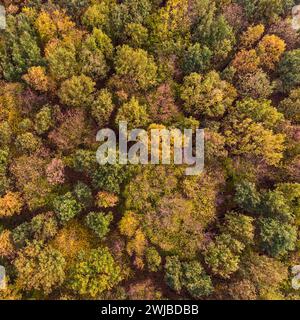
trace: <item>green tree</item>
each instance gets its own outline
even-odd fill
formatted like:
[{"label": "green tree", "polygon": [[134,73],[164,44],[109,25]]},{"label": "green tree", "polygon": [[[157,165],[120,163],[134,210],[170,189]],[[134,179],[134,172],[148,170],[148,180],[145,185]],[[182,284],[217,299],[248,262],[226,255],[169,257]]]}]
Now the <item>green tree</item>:
[{"label": "green tree", "polygon": [[281,102],[279,106],[279,110],[285,115],[285,117],[293,123],[298,124],[300,123],[300,89],[293,89],[289,94],[289,96],[282,101]]},{"label": "green tree", "polygon": [[177,256],[171,256],[166,258],[165,271],[165,279],[168,285],[174,290],[178,292],[185,288],[193,298],[199,298],[210,295],[213,290],[212,282],[210,278],[204,271],[199,261],[180,262]]},{"label": "green tree", "polygon": [[80,56],[80,61],[82,68],[82,72],[87,75],[95,79],[104,79],[109,71],[110,69],[108,62],[108,59],[112,59],[113,50],[113,46],[109,37],[99,29],[94,29],[92,34],[87,37],[82,46]]},{"label": "green tree", "polygon": [[299,86],[300,82],[300,49],[296,49],[298,50],[294,50],[286,52],[283,57],[280,63],[279,62],[279,66],[278,73],[279,71],[280,80],[282,81],[283,89],[286,92]]},{"label": "green tree", "polygon": [[171,256],[166,258],[165,269],[165,280],[169,287],[174,290],[179,292],[182,288],[182,279],[183,273],[180,260],[177,256]]},{"label": "green tree", "polygon": [[104,2],[92,4],[91,6],[88,6],[82,17],[82,22],[83,24],[91,29],[95,28],[99,28],[99,29],[107,27],[109,24],[109,13],[110,9],[106,1],[102,1]]},{"label": "green tree", "polygon": [[282,223],[281,221],[270,218],[262,218],[259,220],[260,234],[260,244],[261,248],[267,252],[270,256],[275,257],[280,257],[295,249],[295,245],[297,238],[297,231],[296,227],[287,223]]},{"label": "green tree", "polygon": [[193,73],[185,78],[181,91],[181,97],[184,102],[184,110],[189,114],[196,117],[202,116],[215,117],[222,116],[235,99],[236,91],[233,86],[225,81],[221,80],[219,75],[216,71],[212,71],[203,76],[197,73]]},{"label": "green tree", "polygon": [[135,49],[131,48],[127,45],[122,45],[124,46],[119,47],[114,60],[115,64],[116,76],[121,78],[121,80],[129,82],[133,89],[134,90],[146,90],[152,87],[156,84],[157,78],[157,67],[152,56],[148,55],[148,53],[141,49]]},{"label": "green tree", "polygon": [[213,289],[211,278],[205,273],[203,268],[200,262],[196,261],[189,261],[191,262],[186,262],[182,264],[183,274],[184,274],[183,279],[183,285],[187,290],[192,297],[198,299],[204,296],[208,296],[212,293]]},{"label": "green tree", "polygon": [[146,257],[148,269],[152,272],[155,272],[159,270],[162,262],[162,259],[158,252],[154,247],[151,247],[146,250]]},{"label": "green tree", "polygon": [[295,217],[297,221],[297,224],[299,224],[300,214],[300,184],[298,183],[281,183],[276,186],[276,191],[281,193],[283,196],[287,205],[288,205],[292,213],[293,217]]},{"label": "green tree", "polygon": [[144,47],[147,43],[148,35],[148,30],[142,24],[138,23],[128,23],[125,28],[125,41],[130,47],[135,48],[140,48]]},{"label": "green tree", "polygon": [[146,127],[149,122],[149,117],[145,106],[144,105],[140,105],[138,100],[134,97],[132,97],[130,101],[126,103],[123,104],[119,109],[117,113],[115,121],[117,127],[119,125],[120,121],[124,121],[128,122],[128,127],[129,129]]},{"label": "green tree", "polygon": [[241,208],[250,213],[256,213],[260,205],[261,201],[260,195],[256,188],[255,184],[251,182],[248,181],[244,181],[236,185],[236,188],[235,201]]},{"label": "green tree", "polygon": [[105,290],[110,290],[120,282],[123,278],[121,269],[115,261],[108,249],[109,248],[103,247],[104,248],[93,249],[89,251],[84,251],[79,253],[70,271],[69,282],[69,288],[83,296],[95,298]]},{"label": "green tree", "polygon": [[234,238],[246,245],[249,244],[253,243],[254,237],[254,224],[253,226],[254,219],[251,217],[241,214],[239,214],[235,212],[230,212],[225,215],[225,218],[224,225],[222,225],[221,230],[223,233],[227,233],[229,234]]},{"label": "green tree", "polygon": [[56,212],[61,223],[64,224],[75,217],[75,216],[79,214],[82,208],[81,204],[77,202],[77,201],[74,197],[71,192],[67,192],[67,193],[54,199],[53,204],[54,211]]},{"label": "green tree", "polygon": [[30,154],[34,152],[40,147],[41,143],[38,137],[33,134],[34,133],[28,132],[26,133],[24,133],[17,136],[15,143],[17,148],[22,152]]},{"label": "green tree", "polygon": [[233,112],[239,119],[246,118],[250,118],[258,123],[261,123],[265,126],[263,127],[272,129],[277,125],[284,120],[283,115],[279,112],[272,105],[270,100],[255,100],[251,98],[247,98],[237,102],[235,110]]},{"label": "green tree", "polygon": [[101,239],[102,239],[107,235],[110,230],[110,225],[113,219],[113,215],[111,212],[107,214],[106,214],[102,212],[91,212],[87,215],[86,220],[86,225]]},{"label": "green tree", "polygon": [[74,194],[80,204],[85,208],[89,207],[92,205],[93,199],[92,191],[89,186],[84,183],[80,181],[76,184],[76,185],[74,189]]},{"label": "green tree", "polygon": [[51,106],[47,105],[43,107],[42,107],[40,111],[36,114],[35,119],[35,129],[38,134],[42,134],[48,131],[54,124],[52,110]]},{"label": "green tree", "polygon": [[205,46],[201,47],[200,43],[195,43],[187,49],[183,56],[182,63],[182,69],[186,75],[187,75],[194,72],[197,73],[201,73],[206,71],[210,68],[211,58],[213,54],[211,50],[207,47]]},{"label": "green tree", "polygon": [[30,17],[24,13],[17,15],[8,15],[6,32],[4,36],[5,41],[2,41],[0,47],[0,62],[4,78],[9,81],[19,80],[29,67],[41,65],[43,61],[41,54],[41,50],[38,44],[37,35],[33,27]]},{"label": "green tree", "polygon": [[12,236],[14,243],[18,246],[23,247],[29,241],[35,240],[39,241],[44,242],[48,241],[56,235],[58,231],[58,225],[57,221],[52,212],[47,212],[49,213],[40,214],[36,216],[29,222],[25,222],[16,227],[12,232]]},{"label": "green tree", "polygon": [[264,215],[286,222],[291,222],[295,219],[294,218],[293,212],[288,203],[286,200],[286,195],[279,191],[279,190],[275,190],[273,191],[269,191],[265,192],[262,196],[261,202],[260,209]]},{"label": "green tree", "polygon": [[233,239],[230,235],[226,234],[222,234],[216,237],[215,241],[210,244],[205,252],[205,261],[215,275],[221,276],[223,278],[230,278],[231,275],[238,270],[239,266],[240,259],[240,255],[244,248],[243,244],[237,240]]},{"label": "green tree", "polygon": [[63,40],[57,41],[53,40],[46,45],[45,52],[45,57],[49,67],[50,74],[55,80],[60,81],[65,80],[75,75],[78,71],[79,67],[76,55],[77,55],[77,49],[75,43],[71,41],[61,41]]},{"label": "green tree", "polygon": [[250,0],[238,0],[244,7],[248,18],[253,21],[263,21],[267,22],[275,20],[279,16],[285,13],[289,9],[293,6],[294,2],[293,0],[258,0],[254,2]]},{"label": "green tree", "polygon": [[111,93],[107,89],[103,89],[96,93],[96,96],[92,103],[91,109],[91,113],[93,117],[96,121],[99,127],[101,128],[108,124],[114,110],[115,106],[113,102],[113,97]]},{"label": "green tree", "polygon": [[79,107],[83,108],[85,107],[89,107],[92,101],[92,94],[95,89],[95,82],[90,78],[82,74],[82,75],[78,76],[74,76],[71,78],[63,82],[60,89],[59,94],[58,93],[61,103],[65,104],[71,107]]}]

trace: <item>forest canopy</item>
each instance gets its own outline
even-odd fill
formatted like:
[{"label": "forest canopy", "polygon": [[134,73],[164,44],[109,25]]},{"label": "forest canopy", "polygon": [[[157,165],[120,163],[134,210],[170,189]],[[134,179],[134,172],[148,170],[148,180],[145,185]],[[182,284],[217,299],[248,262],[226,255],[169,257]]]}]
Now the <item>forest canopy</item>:
[{"label": "forest canopy", "polygon": [[[163,299],[300,300],[300,291],[292,287],[292,267],[300,264],[300,127],[300,31],[292,27],[292,0],[4,0],[7,27],[0,31],[0,264],[6,268],[7,289],[0,291],[0,299],[46,299],[65,300],[88,299]],[[114,164],[100,165],[96,160],[97,143],[96,134],[99,129],[109,128],[117,132],[119,121],[127,121],[130,128],[205,129],[205,169],[198,176],[186,176],[184,166],[170,165],[130,165]]]}]

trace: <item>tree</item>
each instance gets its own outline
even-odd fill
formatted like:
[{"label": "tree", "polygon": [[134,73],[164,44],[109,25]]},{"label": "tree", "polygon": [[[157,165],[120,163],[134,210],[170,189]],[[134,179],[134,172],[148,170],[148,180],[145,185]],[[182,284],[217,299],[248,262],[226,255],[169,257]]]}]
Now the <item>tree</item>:
[{"label": "tree", "polygon": [[226,278],[230,278],[231,275],[238,270],[239,266],[240,259],[240,255],[243,250],[245,246],[237,240],[233,239],[230,235],[226,234],[222,234],[216,237],[215,241],[210,244],[205,252],[205,261],[210,268],[214,274],[226,279]]},{"label": "tree", "polygon": [[0,141],[1,146],[9,145],[9,144],[11,140],[12,132],[9,123],[6,121],[4,121],[0,123],[0,133],[1,143]]},{"label": "tree", "polygon": [[256,71],[258,72],[244,74],[239,76],[238,79],[237,87],[239,94],[242,98],[249,97],[255,99],[260,99],[258,98],[264,99],[268,98],[273,93],[274,86],[271,82],[269,77],[266,73],[261,70]]},{"label": "tree", "polygon": [[127,291],[129,300],[160,300],[162,297],[162,293],[159,288],[155,285],[154,281],[150,279],[146,279],[146,280],[139,281],[132,284],[130,284],[128,292]]},{"label": "tree", "polygon": [[40,135],[45,133],[54,126],[54,119],[53,119],[55,114],[53,111],[51,106],[47,105],[46,105],[41,108],[41,109],[35,116],[35,128],[36,132]]},{"label": "tree", "polygon": [[18,135],[15,142],[16,146],[21,152],[31,154],[35,152],[40,146],[41,143],[38,137],[36,137],[33,133],[29,132],[28,132]]},{"label": "tree", "polygon": [[4,195],[6,191],[8,191],[9,184],[9,180],[7,174],[8,168],[9,154],[8,150],[4,149],[0,149],[0,191],[0,196]]},{"label": "tree", "polygon": [[135,168],[133,166],[129,166],[117,164],[113,165],[108,164],[104,165],[99,165],[96,160],[95,153],[94,151],[86,150],[76,150],[73,160],[73,165],[74,169],[78,172],[85,173],[92,179],[92,185],[97,189],[118,194],[120,193],[121,187],[125,182],[129,180],[132,175],[135,171]]},{"label": "tree", "polygon": [[82,23],[86,26],[90,28],[90,29],[97,28],[105,30],[109,30],[110,24],[109,20],[110,18],[110,8],[109,4],[105,1],[104,2],[92,4],[91,6],[88,6],[85,12],[82,17]]},{"label": "tree", "polygon": [[92,34],[86,38],[82,46],[80,56],[80,61],[82,68],[82,72],[87,75],[94,79],[104,79],[109,71],[110,69],[107,59],[108,60],[112,59],[113,50],[113,46],[109,37],[99,29],[94,29]]},{"label": "tree", "polygon": [[227,288],[226,288],[231,299],[236,300],[257,300],[257,294],[255,285],[249,280],[245,279],[242,280],[233,282],[229,284]]},{"label": "tree", "polygon": [[252,252],[251,254],[245,255],[242,261],[241,267],[239,272],[243,279],[250,281],[255,287],[257,291],[258,298],[263,299],[270,299],[269,296],[273,296],[278,297],[278,292],[281,285],[288,277],[288,272],[287,268],[283,263],[279,261],[261,254],[256,253]]},{"label": "tree", "polygon": [[171,256],[166,258],[165,268],[166,272],[165,273],[165,280],[169,287],[174,290],[176,291],[180,291],[182,289],[182,285],[181,281],[183,274],[181,264],[179,258],[176,256]]},{"label": "tree", "polygon": [[295,250],[295,243],[297,239],[297,232],[296,227],[291,225],[287,223],[283,223],[279,221],[272,218],[262,218],[259,220],[260,232],[260,242],[261,248],[267,252],[270,256],[274,257],[278,257],[283,256],[289,252]]},{"label": "tree", "polygon": [[240,32],[246,26],[248,22],[246,17],[245,14],[244,9],[240,4],[236,3],[232,3],[230,2],[229,4],[225,3],[225,5],[223,8],[223,14],[226,20],[236,33]]},{"label": "tree", "polygon": [[147,44],[148,34],[148,30],[142,24],[138,23],[127,23],[125,27],[125,34],[124,36],[126,40],[125,41],[130,47],[135,48],[142,48]]},{"label": "tree", "polygon": [[77,49],[75,43],[72,41],[66,41],[54,39],[48,42],[45,48],[45,57],[47,62],[49,66],[49,70],[51,77],[57,81],[61,81],[70,78],[76,74],[79,68],[78,62],[76,56]]},{"label": "tree", "polygon": [[288,202],[286,200],[286,195],[279,190],[275,190],[273,191],[268,191],[264,193],[263,194],[261,198],[260,210],[265,214],[263,215],[269,216],[276,219],[281,220],[284,222],[293,222],[294,218],[294,213]]},{"label": "tree", "polygon": [[260,59],[260,63],[262,67],[267,69],[268,70],[274,70],[277,64],[280,60],[281,56],[285,50],[286,46],[285,42],[281,39],[275,35],[267,35],[259,42],[257,51]]},{"label": "tree", "polygon": [[53,238],[57,234],[58,230],[58,224],[53,212],[46,212],[48,213],[39,214],[34,217],[31,221],[22,223],[12,230],[12,238],[15,245],[20,248],[24,247],[27,244],[34,240],[40,241],[41,242],[45,242]]},{"label": "tree", "polygon": [[53,289],[61,285],[65,278],[65,261],[61,254],[50,246],[44,247],[42,243],[34,241],[19,252],[14,264],[17,271],[17,283],[20,288],[26,291],[36,290],[41,292],[46,295],[52,292]]},{"label": "tree", "polygon": [[259,25],[249,26],[245,32],[241,35],[240,42],[241,47],[245,48],[246,49],[251,49],[261,38],[262,37],[265,30],[265,26],[262,24],[257,24]]},{"label": "tree", "polygon": [[276,108],[273,107],[270,100],[255,100],[251,98],[247,98],[237,102],[235,110],[233,110],[233,114],[234,112],[238,118],[250,118],[258,123],[262,123],[265,128],[269,128],[271,129],[275,127],[281,122],[282,122],[284,118],[282,114],[278,112]]},{"label": "tree", "polygon": [[99,192],[96,197],[96,205],[100,208],[110,208],[114,207],[118,204],[119,200],[119,197],[112,193],[106,192]]},{"label": "tree", "polygon": [[13,242],[11,238],[11,232],[8,230],[3,230],[1,231],[0,232],[0,256],[2,259],[5,258],[10,258],[14,257],[15,253],[15,248]]},{"label": "tree", "polygon": [[86,224],[90,229],[94,231],[97,236],[101,239],[103,239],[107,234],[110,230],[110,225],[113,219],[113,215],[111,212],[105,215],[103,212],[91,212],[87,215],[86,220]]},{"label": "tree", "polygon": [[71,107],[79,107],[84,108],[90,106],[92,99],[92,93],[94,92],[95,82],[90,78],[82,74],[82,75],[78,76],[74,76],[70,79],[63,82],[60,89],[59,93],[59,97],[62,103],[67,105]]},{"label": "tree", "polygon": [[185,41],[184,37],[188,32],[191,25],[191,20],[189,12],[189,4],[187,0],[182,1],[176,0],[168,0],[165,6],[158,10],[152,15],[150,17],[150,27],[150,37],[149,41],[152,45],[153,49],[159,54],[172,54],[182,49],[182,46]]},{"label": "tree", "polygon": [[39,241],[46,241],[52,238],[57,234],[58,230],[58,224],[56,220],[53,212],[46,212],[48,213],[38,215],[33,218],[30,223],[30,227],[33,239],[35,239]]},{"label": "tree", "polygon": [[51,187],[46,178],[45,170],[46,162],[45,158],[35,155],[30,156],[22,156],[15,159],[10,168],[10,172],[13,174],[16,179],[16,184],[19,190],[22,190],[23,198],[27,204],[30,210],[34,210],[43,207],[49,200],[49,195],[51,191]]},{"label": "tree", "polygon": [[248,18],[252,21],[262,21],[266,22],[273,21],[279,16],[283,14],[293,6],[293,0],[271,0],[266,2],[265,0],[259,0],[253,3],[253,1],[249,0],[238,0],[244,7]]},{"label": "tree", "polygon": [[216,71],[212,71],[204,76],[194,73],[186,77],[185,77],[181,92],[181,98],[184,102],[184,108],[187,113],[197,117],[204,115],[210,117],[215,117],[222,116],[235,99],[236,93],[234,87],[225,81],[221,80],[219,75]]},{"label": "tree", "polygon": [[114,61],[116,73],[116,76],[122,80],[127,81],[131,84],[133,90],[146,90],[152,87],[156,84],[157,76],[157,67],[152,56],[148,55],[147,52],[141,49],[133,49],[126,45],[124,45],[118,48]]},{"label": "tree", "polygon": [[93,198],[92,191],[90,187],[86,184],[80,181],[76,184],[76,185],[74,189],[74,194],[79,203],[83,206],[81,207],[87,208],[91,206],[92,206]]},{"label": "tree", "polygon": [[22,78],[34,89],[41,92],[45,92],[50,91],[54,89],[54,84],[52,80],[49,76],[46,75],[46,71],[44,67],[38,66],[34,67],[29,68],[27,72]]},{"label": "tree", "polygon": [[201,264],[197,261],[184,262],[180,262],[177,256],[171,256],[166,258],[165,271],[165,279],[168,285],[175,291],[180,292],[185,287],[193,298],[198,298],[210,295],[213,289],[212,284],[210,277],[206,275]]},{"label": "tree", "polygon": [[6,80],[11,81],[19,80],[24,73],[26,73],[27,69],[33,66],[38,66],[42,64],[43,60],[41,54],[41,50],[38,44],[37,35],[33,27],[30,17],[26,13],[22,13],[16,16],[10,15],[7,18],[7,27],[5,36],[1,46],[0,53],[0,59],[4,77]]},{"label": "tree", "polygon": [[254,219],[251,217],[233,212],[232,212],[225,214],[225,218],[224,225],[222,225],[221,230],[223,233],[227,233],[245,245],[253,243],[254,237],[254,224],[253,226]]},{"label": "tree", "polygon": [[140,222],[140,218],[138,215],[131,211],[126,211],[124,214],[124,215],[120,221],[119,226],[120,231],[122,235],[124,235],[128,237],[133,237],[138,228]]},{"label": "tree", "polygon": [[223,15],[215,16],[210,16],[211,13],[213,13],[213,5],[206,13],[207,16],[206,19],[212,18],[206,25],[201,23],[196,29],[194,36],[193,34],[194,39],[199,39],[201,43],[204,43],[210,49],[213,54],[213,58],[215,62],[219,63],[224,61],[228,56],[232,49],[236,41],[234,33],[232,28],[225,19]]},{"label": "tree", "polygon": [[62,196],[58,196],[53,202],[53,207],[56,214],[57,214],[59,219],[62,224],[64,224],[75,217],[75,216],[79,214],[82,208],[81,204],[77,202],[77,201],[74,197],[70,192],[68,192]]},{"label": "tree", "polygon": [[15,215],[19,215],[21,213],[24,203],[20,193],[16,192],[8,192],[7,194],[0,198],[0,217],[11,217]]},{"label": "tree", "polygon": [[[158,201],[156,211],[150,211],[145,217],[145,231],[152,243],[167,252],[174,253],[185,256],[193,256],[201,242],[202,236],[201,223],[197,222],[197,216],[193,211],[193,206],[192,202],[176,195],[172,196],[163,197],[161,201]],[[185,252],[183,249],[185,247]]]},{"label": "tree", "polygon": [[277,35],[277,36],[285,41],[288,50],[290,50],[294,49],[299,41],[299,36],[296,30],[294,29],[293,29],[292,25],[289,20],[290,19],[287,19],[283,20],[279,20],[270,26],[269,33]]},{"label": "tree", "polygon": [[163,83],[155,91],[150,93],[147,98],[148,105],[148,109],[151,120],[155,123],[169,123],[173,121],[179,115],[179,111],[177,106],[175,102],[175,95],[169,83]]},{"label": "tree", "polygon": [[145,106],[144,105],[140,105],[138,100],[134,97],[132,97],[130,101],[126,103],[123,104],[119,109],[117,113],[115,121],[117,127],[121,121],[125,121],[128,123],[128,127],[129,129],[146,127],[145,126],[149,123],[149,117]]},{"label": "tree", "polygon": [[146,250],[146,255],[145,253],[147,264],[147,268],[148,266],[149,271],[153,272],[157,272],[160,268],[162,261],[162,259],[160,255],[157,250],[153,247],[151,247]]},{"label": "tree", "polygon": [[300,123],[300,89],[293,89],[289,94],[289,96],[282,101],[281,102],[279,106],[279,110],[285,115],[285,117],[293,123],[298,124]]},{"label": "tree", "polygon": [[236,70],[237,73],[242,75],[245,74],[257,72],[260,63],[260,59],[255,50],[254,49],[248,50],[243,49],[237,53],[233,61],[232,60],[232,65]]},{"label": "tree", "polygon": [[52,39],[56,37],[61,37],[67,34],[74,29],[75,23],[71,21],[70,17],[69,17],[62,11],[54,10],[49,12],[43,11],[39,13],[35,21],[35,26],[42,41],[45,43]]},{"label": "tree", "polygon": [[215,218],[215,209],[216,185],[208,176],[184,177],[183,169],[166,166],[150,166],[144,170],[128,183],[125,189],[124,195],[126,199],[125,206],[126,210],[136,213],[131,216],[133,226],[140,221],[143,232],[152,244],[164,251],[170,254],[175,254],[181,257],[188,258],[194,257],[201,246],[203,239],[203,230]]},{"label": "tree", "polygon": [[91,108],[91,113],[93,117],[96,121],[99,127],[101,128],[108,124],[115,108],[115,106],[113,102],[113,97],[111,93],[107,89],[103,89],[96,93],[96,96],[92,103]]},{"label": "tree", "polygon": [[79,253],[70,271],[69,284],[69,288],[84,296],[95,298],[104,291],[111,289],[120,282],[123,278],[121,269],[115,261],[107,247],[100,248],[87,251],[83,251]]},{"label": "tree", "polygon": [[262,124],[254,122],[251,118],[247,118],[243,120],[235,118],[231,120],[230,126],[226,128],[224,134],[226,138],[226,144],[231,150],[232,154],[239,155],[249,156],[253,158],[262,158],[268,165],[278,165],[283,156],[285,136],[282,134],[274,134],[272,130],[264,128]]},{"label": "tree", "polygon": [[276,186],[276,191],[280,193],[281,193],[285,200],[285,203],[289,206],[291,214],[293,215],[291,216],[296,218],[297,225],[299,223],[300,213],[300,184],[298,183],[281,183]]},{"label": "tree", "polygon": [[65,181],[64,167],[65,168],[63,161],[60,159],[54,158],[49,164],[46,169],[46,173],[48,182],[52,185],[63,184]]},{"label": "tree", "polygon": [[83,224],[77,220],[73,219],[60,229],[53,240],[51,242],[52,247],[59,251],[63,256],[66,261],[68,269],[74,261],[80,251],[84,250],[88,250],[92,248],[95,244],[93,236],[88,228]]},{"label": "tree", "polygon": [[66,152],[73,150],[84,142],[90,129],[87,123],[86,119],[86,115],[84,110],[78,108],[69,110],[64,114],[62,116],[59,123],[55,129],[51,131],[48,135],[49,140],[55,144],[59,150]]},{"label": "tree", "polygon": [[248,181],[244,181],[237,185],[236,186],[236,191],[235,200],[238,205],[243,209],[248,212],[251,213],[257,212],[258,209],[260,205],[261,201],[260,195],[256,188],[255,184]]},{"label": "tree", "polygon": [[281,81],[282,81],[283,89],[286,92],[297,87],[300,83],[300,71],[299,73],[300,65],[300,49],[296,49],[298,50],[294,50],[286,52],[283,56],[282,60],[280,61],[278,70]]},{"label": "tree", "polygon": [[184,277],[183,280],[183,284],[186,288],[190,295],[194,298],[199,298],[210,295],[213,291],[213,287],[211,279],[204,271],[202,266],[201,266],[200,262],[196,261],[190,261],[192,262],[187,262],[182,265]]},{"label": "tree", "polygon": [[182,68],[185,74],[187,75],[194,72],[197,73],[201,73],[207,71],[207,69],[209,69],[213,53],[212,52],[209,48],[205,46],[202,48],[199,43],[195,43],[194,45],[190,46],[184,54],[183,56],[182,63]]}]

